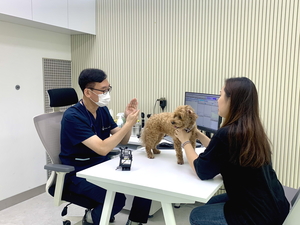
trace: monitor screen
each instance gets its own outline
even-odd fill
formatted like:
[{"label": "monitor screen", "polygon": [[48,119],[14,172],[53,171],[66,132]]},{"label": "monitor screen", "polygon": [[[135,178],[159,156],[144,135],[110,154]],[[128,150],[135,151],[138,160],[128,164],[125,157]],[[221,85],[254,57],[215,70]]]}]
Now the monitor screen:
[{"label": "monitor screen", "polygon": [[219,129],[221,122],[221,118],[218,114],[218,99],[221,95],[208,94],[204,93],[186,92],[185,93],[185,105],[190,105],[195,111],[195,112],[198,116],[196,123],[198,129],[204,131],[209,135],[211,134],[209,133],[214,133]]}]

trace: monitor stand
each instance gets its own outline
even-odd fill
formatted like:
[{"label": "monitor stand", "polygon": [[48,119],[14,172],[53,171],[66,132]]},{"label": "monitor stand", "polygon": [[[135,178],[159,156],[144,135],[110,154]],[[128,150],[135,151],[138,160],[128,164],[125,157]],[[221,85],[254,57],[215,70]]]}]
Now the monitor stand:
[{"label": "monitor stand", "polygon": [[205,132],[206,136],[209,138],[211,138],[211,133],[209,132]]}]

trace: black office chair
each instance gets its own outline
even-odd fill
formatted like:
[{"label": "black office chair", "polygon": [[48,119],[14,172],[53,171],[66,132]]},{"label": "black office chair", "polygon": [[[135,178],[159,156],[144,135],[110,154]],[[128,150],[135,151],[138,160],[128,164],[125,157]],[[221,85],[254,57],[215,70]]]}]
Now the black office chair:
[{"label": "black office chair", "polygon": [[[34,123],[39,136],[52,163],[44,166],[46,170],[52,171],[50,176],[46,184],[46,192],[54,197],[54,204],[57,206],[61,205],[64,202],[69,202],[69,204],[64,208],[62,212],[63,220],[63,225],[70,225],[71,223],[66,216],[67,212],[67,206],[72,203],[90,210],[98,204],[92,200],[74,193],[64,190],[64,180],[66,173],[73,171],[75,167],[61,164],[59,157],[60,149],[60,137],[61,121],[63,113],[58,110],[59,107],[66,106],[74,104],[78,102],[78,98],[76,93],[73,88],[61,88],[57,89],[47,90],[50,98],[50,106],[54,108],[54,112],[40,115],[34,117]],[[82,219],[83,215],[79,218]]]}]

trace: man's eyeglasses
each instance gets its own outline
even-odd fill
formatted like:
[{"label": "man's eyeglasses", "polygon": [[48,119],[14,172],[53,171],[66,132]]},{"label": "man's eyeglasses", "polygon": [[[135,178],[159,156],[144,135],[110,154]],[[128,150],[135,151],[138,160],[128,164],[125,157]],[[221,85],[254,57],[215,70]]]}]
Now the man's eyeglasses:
[{"label": "man's eyeglasses", "polygon": [[112,88],[112,86],[108,86],[110,87],[106,90],[101,90],[93,88],[89,88],[90,90],[94,90],[99,91],[103,93],[105,95],[110,92],[111,92]]}]

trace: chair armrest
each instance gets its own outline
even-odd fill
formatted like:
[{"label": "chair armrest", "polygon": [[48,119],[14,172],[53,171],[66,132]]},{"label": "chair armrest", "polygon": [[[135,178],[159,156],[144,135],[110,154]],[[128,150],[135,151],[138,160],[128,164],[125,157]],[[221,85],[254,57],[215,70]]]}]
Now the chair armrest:
[{"label": "chair armrest", "polygon": [[65,176],[66,174],[75,170],[76,169],[72,166],[60,164],[48,164],[44,166],[44,169],[48,170],[53,171],[50,178],[48,180],[46,186],[46,190],[48,190],[50,186],[51,186],[54,181],[55,184],[54,199],[54,203],[57,207],[58,206],[63,202],[62,197]]},{"label": "chair armrest", "polygon": [[62,172],[68,173],[73,171],[76,169],[72,166],[60,164],[48,164],[44,166],[44,169],[52,171],[61,172]]}]

